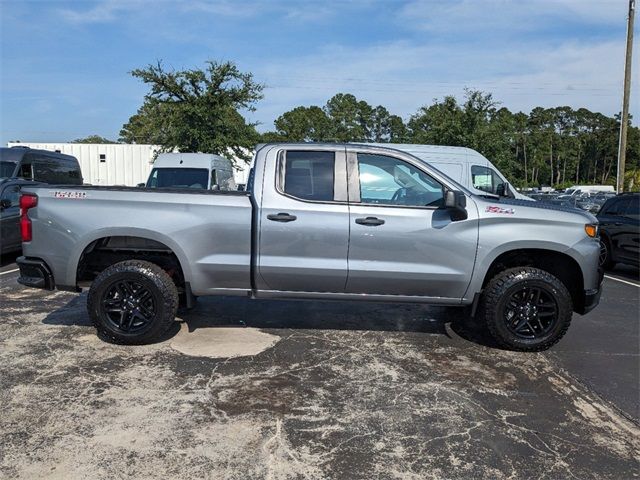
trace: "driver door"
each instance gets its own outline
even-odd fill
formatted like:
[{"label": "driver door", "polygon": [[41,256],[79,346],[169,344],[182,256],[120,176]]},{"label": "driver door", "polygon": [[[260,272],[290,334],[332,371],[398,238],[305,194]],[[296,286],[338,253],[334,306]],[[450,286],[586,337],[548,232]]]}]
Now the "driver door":
[{"label": "driver door", "polygon": [[426,172],[418,161],[411,161],[411,157],[402,158],[354,149],[348,151],[350,230],[346,292],[363,294],[454,298],[458,299],[464,296],[472,274],[477,244],[477,213],[472,201],[468,208],[468,220],[452,221],[449,211],[443,209],[444,186]]}]

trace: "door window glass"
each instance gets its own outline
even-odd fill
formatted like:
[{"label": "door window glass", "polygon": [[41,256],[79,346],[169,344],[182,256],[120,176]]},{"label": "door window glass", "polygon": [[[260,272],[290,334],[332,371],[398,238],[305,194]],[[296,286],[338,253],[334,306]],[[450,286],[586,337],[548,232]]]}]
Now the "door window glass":
[{"label": "door window glass", "polygon": [[628,201],[627,208],[626,206],[625,216],[631,218],[636,219],[640,219],[640,195],[633,195]]},{"label": "door window glass", "polygon": [[31,180],[33,179],[32,172],[32,166],[30,162],[22,162],[20,166],[20,169],[17,176],[23,178],[27,180]]},{"label": "door window glass", "polygon": [[443,186],[420,170],[401,160],[387,156],[367,154],[358,154],[360,193],[362,203],[371,204],[407,206],[433,206],[437,207],[443,205]]},{"label": "door window glass", "polygon": [[312,151],[287,151],[285,159],[284,192],[297,198],[315,201],[332,201],[334,197],[334,182],[335,156],[334,152]]},{"label": "door window glass", "polygon": [[20,189],[19,185],[14,185],[8,187],[3,191],[1,199],[4,201],[9,200],[11,205],[6,207],[8,208],[12,207],[16,207],[19,205]]},{"label": "door window glass", "polygon": [[151,174],[148,187],[153,188],[180,188],[203,189],[207,189],[208,173],[208,169],[188,168],[154,168]]},{"label": "door window glass", "polygon": [[493,169],[482,166],[474,165],[471,167],[472,181],[473,187],[479,190],[487,192],[495,195],[499,195],[499,188],[502,184],[504,189],[504,182]]},{"label": "door window glass", "polygon": [[626,199],[616,199],[608,209],[607,208],[606,214],[612,216],[622,216],[626,210],[627,204]]}]

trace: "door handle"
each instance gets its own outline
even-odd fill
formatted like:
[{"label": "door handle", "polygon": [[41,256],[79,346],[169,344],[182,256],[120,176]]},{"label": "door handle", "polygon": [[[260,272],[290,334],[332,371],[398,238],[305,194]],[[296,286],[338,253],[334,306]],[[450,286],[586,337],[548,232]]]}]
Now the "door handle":
[{"label": "door handle", "polygon": [[271,214],[267,215],[267,219],[274,221],[281,222],[289,222],[294,221],[298,218],[294,215],[291,215],[287,213],[281,212],[277,214]]},{"label": "door handle", "polygon": [[364,218],[357,218],[354,222],[361,225],[370,226],[377,226],[381,225],[385,223],[385,221],[376,217],[368,217]]},{"label": "door handle", "polygon": [[615,221],[614,226],[621,226],[624,224],[621,222],[616,222]]}]

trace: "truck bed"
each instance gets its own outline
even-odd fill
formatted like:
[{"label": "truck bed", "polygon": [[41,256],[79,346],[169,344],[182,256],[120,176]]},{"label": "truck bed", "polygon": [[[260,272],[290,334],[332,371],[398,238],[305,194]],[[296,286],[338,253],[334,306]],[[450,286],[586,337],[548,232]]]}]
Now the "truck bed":
[{"label": "truck bed", "polygon": [[25,187],[24,193],[35,193],[38,197],[37,207],[28,213],[32,221],[33,240],[23,244],[24,256],[29,257],[31,252],[37,252],[51,269],[58,286],[75,286],[78,280],[76,268],[82,255],[105,245],[105,238],[118,237],[116,243],[120,245],[135,245],[135,238],[151,239],[176,256],[182,266],[184,278],[195,295],[217,293],[244,294],[251,289],[250,275],[252,204],[249,192],[172,189],[161,189],[109,186],[47,186]]}]

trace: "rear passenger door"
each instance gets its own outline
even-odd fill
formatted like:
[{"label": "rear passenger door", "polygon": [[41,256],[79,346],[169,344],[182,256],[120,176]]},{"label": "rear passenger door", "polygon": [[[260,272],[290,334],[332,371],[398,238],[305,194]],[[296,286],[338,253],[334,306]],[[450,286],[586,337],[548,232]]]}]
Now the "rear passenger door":
[{"label": "rear passenger door", "polygon": [[344,147],[299,146],[277,152],[274,159],[267,163],[259,222],[259,245],[257,288],[261,290],[308,292],[344,292],[347,275],[347,254],[349,242],[349,219],[346,184],[346,159]]}]

